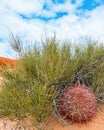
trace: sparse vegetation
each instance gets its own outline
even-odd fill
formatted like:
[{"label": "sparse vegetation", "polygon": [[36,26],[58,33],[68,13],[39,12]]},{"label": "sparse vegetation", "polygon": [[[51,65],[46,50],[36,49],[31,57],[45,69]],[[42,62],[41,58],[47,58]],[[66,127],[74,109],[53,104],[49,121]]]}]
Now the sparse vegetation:
[{"label": "sparse vegetation", "polygon": [[16,40],[13,36],[13,41],[11,41],[12,48],[19,53],[19,58],[17,67],[11,71],[4,69],[4,79],[3,86],[2,90],[0,94],[0,116],[6,116],[15,117],[21,118],[29,115],[33,117],[38,122],[43,121],[45,117],[49,116],[51,113],[55,111],[54,107],[57,108],[57,99],[68,86],[78,84],[87,86],[92,89],[96,96],[98,102],[104,103],[104,44],[98,44],[98,41],[94,41],[90,40],[87,41],[85,46],[80,44],[74,46],[69,43],[64,44],[60,44],[55,37],[49,39],[47,38],[45,42],[42,43],[40,48],[36,45],[27,51],[23,48],[22,48],[20,43],[18,39]]}]

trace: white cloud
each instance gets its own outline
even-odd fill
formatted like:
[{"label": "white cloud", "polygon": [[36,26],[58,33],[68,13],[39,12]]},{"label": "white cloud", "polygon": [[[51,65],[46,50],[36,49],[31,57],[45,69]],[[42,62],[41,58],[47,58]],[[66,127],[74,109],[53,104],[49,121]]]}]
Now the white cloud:
[{"label": "white cloud", "polygon": [[[82,4],[83,0],[78,0],[76,4],[72,4],[68,1],[67,0],[64,4],[54,5],[51,1],[47,0],[39,0],[41,1],[35,0],[36,1],[30,0],[17,0],[19,1],[13,0],[9,0],[9,2],[5,0],[0,3],[1,4],[0,9],[0,29],[1,29],[0,33],[0,37],[6,38],[5,39],[5,43],[0,43],[0,55],[8,56],[8,50],[10,50],[10,47],[8,43],[9,36],[9,32],[11,31],[15,34],[19,34],[22,38],[24,40],[35,41],[33,40],[39,41],[44,33],[44,32],[49,36],[53,35],[53,32],[56,32],[59,39],[69,39],[74,38],[76,39],[82,36],[91,36],[94,38],[99,38],[103,40],[104,40],[104,30],[103,32],[104,24],[104,5],[98,7],[91,11],[89,11],[77,10],[77,7]],[[49,18],[50,17],[55,17],[56,13],[61,11],[66,12],[69,14],[57,19],[53,19],[47,22],[37,19],[25,20],[20,17],[18,13],[25,14],[23,15],[30,16],[33,14],[40,15],[40,16]],[[49,6],[49,10],[43,10],[43,5],[45,2]],[[77,15],[75,14],[79,12],[82,15]]]},{"label": "white cloud", "polygon": [[34,12],[34,13],[38,13],[42,8],[43,5],[43,1],[41,0],[37,1],[39,0],[33,0],[35,1],[31,0],[9,0],[9,3],[8,0],[4,0],[2,3],[2,5],[11,10],[17,12],[22,13],[28,15],[29,15]]},{"label": "white cloud", "polygon": [[104,21],[103,23],[104,19],[104,15],[102,14],[104,14],[104,10],[102,9],[104,9],[104,5],[99,7],[98,7],[92,11],[89,12],[89,18],[83,18],[82,20],[83,28],[85,32],[85,34],[91,36],[95,38],[100,38],[104,40],[104,30],[103,29],[104,25]]}]

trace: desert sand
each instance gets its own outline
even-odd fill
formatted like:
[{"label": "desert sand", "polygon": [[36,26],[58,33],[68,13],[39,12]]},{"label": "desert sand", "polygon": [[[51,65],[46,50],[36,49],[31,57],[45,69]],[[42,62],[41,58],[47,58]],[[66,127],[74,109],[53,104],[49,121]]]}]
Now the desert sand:
[{"label": "desert sand", "polygon": [[60,122],[56,119],[55,118],[51,119],[47,126],[48,128],[44,129],[47,130],[51,130],[49,128],[51,128],[53,130],[104,130],[104,112],[98,112],[95,118],[91,119],[93,120],[86,123],[81,124],[77,123],[73,123],[68,125],[69,124],[64,125],[64,123]]},{"label": "desert sand", "polygon": [[[56,117],[51,117],[53,118],[49,119],[48,120],[47,124],[46,124],[44,129],[36,129],[35,125],[30,122],[32,121],[28,118],[24,120],[20,121],[11,121],[10,119],[6,118],[1,118],[0,121],[0,130],[104,130],[104,112],[98,112],[95,118],[91,119],[93,120],[86,123],[81,124],[77,123],[70,124],[66,124],[60,121],[58,121]],[[41,128],[43,128],[42,126],[41,124]]]}]

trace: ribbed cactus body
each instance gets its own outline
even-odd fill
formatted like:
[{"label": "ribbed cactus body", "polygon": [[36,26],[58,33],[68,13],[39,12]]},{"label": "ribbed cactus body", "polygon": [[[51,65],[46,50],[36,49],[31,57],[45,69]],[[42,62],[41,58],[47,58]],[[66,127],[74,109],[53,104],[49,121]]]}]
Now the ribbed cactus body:
[{"label": "ribbed cactus body", "polygon": [[97,108],[96,102],[96,98],[94,94],[89,88],[82,86],[70,86],[72,87],[68,87],[63,93],[60,98],[60,105],[59,110],[62,114],[63,112],[64,117],[67,118],[71,119],[73,122],[77,121],[78,122],[87,121],[91,119],[96,113],[96,106]]}]

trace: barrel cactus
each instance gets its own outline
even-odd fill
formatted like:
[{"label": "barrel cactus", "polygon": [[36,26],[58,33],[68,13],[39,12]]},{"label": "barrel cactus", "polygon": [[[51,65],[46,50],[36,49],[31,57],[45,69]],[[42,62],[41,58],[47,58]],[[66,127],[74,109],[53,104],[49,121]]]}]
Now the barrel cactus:
[{"label": "barrel cactus", "polygon": [[80,85],[76,86],[71,86],[66,89],[62,94],[60,97],[59,102],[59,112],[64,115],[64,117],[72,120],[72,122],[80,122],[87,121],[91,119],[92,119],[92,117],[96,115],[97,108],[96,99],[95,95],[94,94],[89,88],[84,86],[79,86]]}]

